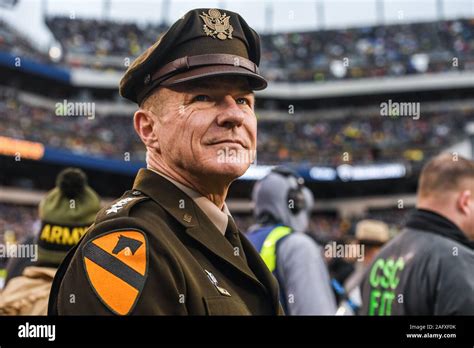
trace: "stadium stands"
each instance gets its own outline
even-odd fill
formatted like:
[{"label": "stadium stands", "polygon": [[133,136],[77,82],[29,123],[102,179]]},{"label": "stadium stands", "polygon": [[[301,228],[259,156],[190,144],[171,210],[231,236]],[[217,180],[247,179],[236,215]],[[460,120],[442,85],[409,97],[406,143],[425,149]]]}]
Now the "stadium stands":
[{"label": "stadium stands", "polygon": [[[34,224],[37,220],[38,210],[36,206],[24,205],[5,203],[0,203],[0,242],[3,243],[3,234],[7,231],[13,231],[18,242],[30,235],[35,233],[38,226]],[[310,229],[315,236],[329,240],[335,240],[351,234],[358,219],[345,219],[333,214],[318,213],[314,213],[310,222]],[[382,209],[375,211],[369,211],[366,218],[379,219],[388,223],[394,232],[398,232],[409,209],[400,209],[392,208],[390,209]],[[254,217],[250,214],[233,214],[237,224],[242,231],[246,231],[251,225],[255,223]]]},{"label": "stadium stands", "polygon": [[[368,113],[365,117],[357,117],[348,112],[344,117],[336,119],[319,119],[315,117],[303,122],[288,119],[280,120],[259,120],[257,160],[259,164],[274,164],[279,163],[321,165],[335,166],[343,163],[364,164],[382,162],[409,161],[420,162],[435,153],[459,140],[463,133],[463,125],[469,120],[474,120],[474,105],[469,108],[461,108],[455,111],[424,112],[418,121],[408,117],[381,117],[379,112]],[[144,161],[145,157],[144,147],[135,132],[131,131],[132,123],[131,116],[106,116],[97,115],[93,120],[86,117],[60,117],[55,115],[54,111],[22,104],[19,100],[12,98],[0,102],[0,134],[7,137],[39,142],[51,147],[66,149],[75,153],[120,159],[129,154],[131,161]]]},{"label": "stadium stands", "polygon": [[[319,81],[371,77],[399,76],[422,73],[450,71],[458,69],[473,69],[474,20],[457,20],[447,21],[368,27],[300,33],[288,33],[262,36],[263,44],[262,69],[270,79],[280,81]],[[456,57],[457,66],[452,61]]]},{"label": "stadium stands", "polygon": [[[60,123],[54,111],[20,104],[17,100],[11,99],[6,102],[0,102],[0,134],[17,139],[23,139],[40,142],[51,147],[66,149],[79,154],[99,155],[105,157],[123,158],[126,153],[130,153],[130,157],[135,160],[144,160],[144,154],[143,147],[135,133],[130,131],[131,123],[131,118],[120,117],[100,118],[90,120],[84,117],[62,117]],[[114,127],[110,128],[111,123]]]},{"label": "stadium stands", "polygon": [[17,57],[27,57],[32,58],[37,61],[45,63],[50,62],[48,55],[40,51],[34,47],[29,39],[21,34],[5,22],[0,19],[0,53],[5,52],[9,53]]},{"label": "stadium stands", "polygon": [[[318,31],[266,34],[262,35],[262,62],[261,69],[269,80],[296,82],[322,81],[374,77],[403,76],[405,75],[474,69],[474,20],[470,19],[455,20],[380,26],[372,26],[356,28]],[[148,25],[140,27],[133,23],[123,23],[92,19],[70,19],[66,17],[50,17],[45,21],[53,34],[59,41],[70,57],[77,55],[88,55],[92,57],[90,64],[97,63],[100,57],[113,56],[120,57],[114,65],[100,64],[104,68],[125,69],[124,59],[135,57],[154,42],[157,37],[167,29],[162,25]]]},{"label": "stadium stands", "polygon": [[34,233],[35,221],[37,220],[38,208],[32,206],[4,203],[0,203],[0,243],[4,244],[4,234],[8,231],[12,231],[18,241],[31,234]]},{"label": "stadium stands", "polygon": [[122,23],[115,21],[108,21],[92,19],[76,19],[72,20],[67,17],[51,17],[46,20],[46,23],[56,37],[67,50],[70,54],[110,55],[135,57],[155,42],[157,38],[166,28],[164,25],[148,25],[140,27],[135,23]]},{"label": "stadium stands", "polygon": [[[381,117],[379,113],[368,114],[364,117],[355,117],[349,113],[341,119],[335,120],[320,120],[316,119],[304,122],[285,121],[287,122],[268,121],[259,124],[259,137],[258,160],[264,163],[280,162],[303,163],[326,165],[337,165],[343,163],[351,163],[364,164],[378,162],[401,161],[420,161],[443,148],[453,143],[459,135],[463,133],[463,123],[472,118],[472,109],[451,112],[449,117],[443,112],[424,113],[420,120],[405,119],[398,117]],[[346,151],[349,158],[342,158]]]}]

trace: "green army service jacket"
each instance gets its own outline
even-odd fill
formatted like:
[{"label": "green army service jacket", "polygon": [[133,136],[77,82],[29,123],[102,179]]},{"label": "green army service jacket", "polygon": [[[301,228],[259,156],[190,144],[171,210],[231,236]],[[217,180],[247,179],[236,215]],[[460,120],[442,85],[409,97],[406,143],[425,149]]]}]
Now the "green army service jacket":
[{"label": "green army service jacket", "polygon": [[70,251],[57,272],[50,295],[48,311],[50,315],[283,315],[279,300],[279,291],[277,282],[251,244],[237,229],[233,223],[229,223],[225,236],[219,231],[193,200],[167,179],[147,169],[141,169],[136,177],[133,188],[112,204],[104,208],[98,213],[95,221],[77,246]]}]

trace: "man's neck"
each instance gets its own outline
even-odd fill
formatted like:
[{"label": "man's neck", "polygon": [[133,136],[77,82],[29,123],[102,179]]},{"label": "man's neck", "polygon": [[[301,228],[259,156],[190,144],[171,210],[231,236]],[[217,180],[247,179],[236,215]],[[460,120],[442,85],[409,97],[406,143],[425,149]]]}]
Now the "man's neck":
[{"label": "man's neck", "polygon": [[206,179],[197,178],[191,175],[183,175],[178,171],[172,169],[167,166],[160,163],[148,163],[147,168],[151,170],[164,175],[183,185],[188,187],[207,198],[216,205],[219,209],[223,208],[228,190],[230,184],[226,185],[220,185],[217,183],[206,185],[207,183]]},{"label": "man's neck", "polygon": [[438,201],[434,201],[423,199],[418,198],[418,201],[416,207],[418,209],[430,211],[435,213],[441,216],[450,221],[459,227],[458,223],[454,217],[454,213],[449,209],[453,204],[446,204],[449,198],[447,198],[443,201],[446,205],[441,205]]}]

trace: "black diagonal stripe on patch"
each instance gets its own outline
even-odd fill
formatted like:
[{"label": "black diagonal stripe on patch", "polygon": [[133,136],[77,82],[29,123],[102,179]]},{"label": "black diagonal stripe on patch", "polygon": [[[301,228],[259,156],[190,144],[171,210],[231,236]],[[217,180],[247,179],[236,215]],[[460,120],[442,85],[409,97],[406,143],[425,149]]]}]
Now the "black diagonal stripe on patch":
[{"label": "black diagonal stripe on patch", "polygon": [[120,260],[109,254],[105,251],[93,243],[91,242],[85,246],[84,252],[84,256],[88,258],[95,263],[109,272],[118,277],[139,291],[141,291],[144,283],[145,277],[130,267]]}]

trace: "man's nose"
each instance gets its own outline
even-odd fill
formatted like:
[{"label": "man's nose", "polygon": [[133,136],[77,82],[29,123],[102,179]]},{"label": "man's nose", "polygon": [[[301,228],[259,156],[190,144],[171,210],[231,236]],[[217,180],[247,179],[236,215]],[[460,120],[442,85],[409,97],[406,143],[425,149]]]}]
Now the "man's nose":
[{"label": "man's nose", "polygon": [[217,124],[222,127],[231,128],[237,127],[241,126],[244,120],[245,114],[243,110],[239,106],[236,101],[232,96],[229,95],[224,97],[221,101],[220,106],[220,111],[217,117]]}]

